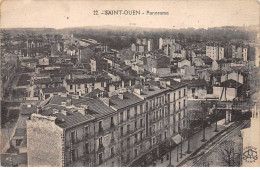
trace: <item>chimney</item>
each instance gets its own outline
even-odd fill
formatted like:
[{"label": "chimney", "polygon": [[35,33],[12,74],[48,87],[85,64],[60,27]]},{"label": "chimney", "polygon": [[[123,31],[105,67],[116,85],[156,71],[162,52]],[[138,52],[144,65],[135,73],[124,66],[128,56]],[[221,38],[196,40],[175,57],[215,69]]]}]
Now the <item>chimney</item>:
[{"label": "chimney", "polygon": [[59,111],[58,109],[53,109],[53,114],[57,114]]},{"label": "chimney", "polygon": [[137,88],[135,88],[134,91],[135,93],[140,95],[141,93],[141,89]]},{"label": "chimney", "polygon": [[72,100],[71,99],[67,99],[67,106],[71,106],[72,104]]},{"label": "chimney", "polygon": [[87,105],[81,105],[80,109],[79,107],[78,110],[82,115],[86,115],[88,112],[89,106]]},{"label": "chimney", "polygon": [[150,89],[150,85],[149,84],[145,84],[144,87],[145,90],[149,91]]},{"label": "chimney", "polygon": [[118,96],[122,101],[124,98],[124,93],[120,92],[118,95]]},{"label": "chimney", "polygon": [[42,112],[42,108],[39,106],[38,105],[36,112],[38,114],[40,114]]},{"label": "chimney", "polygon": [[67,111],[65,110],[61,110],[61,113],[66,116],[67,116]]}]

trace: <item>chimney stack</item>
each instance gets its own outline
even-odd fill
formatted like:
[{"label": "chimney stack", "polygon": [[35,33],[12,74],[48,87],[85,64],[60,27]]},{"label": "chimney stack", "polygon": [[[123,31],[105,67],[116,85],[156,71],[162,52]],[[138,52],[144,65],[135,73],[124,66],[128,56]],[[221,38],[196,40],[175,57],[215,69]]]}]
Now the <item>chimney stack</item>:
[{"label": "chimney stack", "polygon": [[118,95],[118,96],[122,101],[124,98],[124,93],[120,92]]},{"label": "chimney stack", "polygon": [[41,114],[42,110],[43,109],[39,106],[38,105],[36,112],[37,114]]},{"label": "chimney stack", "polygon": [[72,100],[71,99],[67,99],[67,106],[71,106],[72,104]]}]

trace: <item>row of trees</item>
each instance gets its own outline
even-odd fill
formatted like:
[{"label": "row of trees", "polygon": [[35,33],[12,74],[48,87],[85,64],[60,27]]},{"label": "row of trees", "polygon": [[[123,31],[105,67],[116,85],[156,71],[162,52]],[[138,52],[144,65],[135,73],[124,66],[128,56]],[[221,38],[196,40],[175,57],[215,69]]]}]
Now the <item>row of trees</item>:
[{"label": "row of trees", "polygon": [[[203,133],[201,141],[204,142],[206,141],[206,126],[207,128],[209,121],[211,125],[214,119],[215,123],[215,128],[214,132],[218,132],[217,126],[218,116],[218,111],[216,108],[216,103],[208,102],[201,102],[201,111],[193,111],[193,115],[192,116],[193,118],[194,119],[189,121],[189,126],[186,128],[180,129],[180,126],[179,128],[179,132],[181,136],[180,149],[180,158],[182,158],[183,152],[182,147],[183,149],[183,138],[186,139],[187,139],[187,149],[186,153],[189,154],[191,153],[190,145],[191,143],[190,139],[196,131],[197,129],[198,128],[203,130]],[[178,163],[178,155],[177,153],[177,161]],[[177,152],[178,154],[178,145],[177,147]],[[171,160],[169,165],[170,167],[171,165]],[[170,153],[170,159],[171,157],[171,151]]]}]

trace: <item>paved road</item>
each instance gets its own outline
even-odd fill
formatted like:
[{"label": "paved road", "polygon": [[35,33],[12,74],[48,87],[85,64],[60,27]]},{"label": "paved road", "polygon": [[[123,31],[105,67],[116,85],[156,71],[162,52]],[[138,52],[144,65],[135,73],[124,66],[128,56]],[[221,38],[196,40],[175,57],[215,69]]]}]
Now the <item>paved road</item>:
[{"label": "paved road", "polygon": [[[173,166],[177,166],[192,154],[193,153],[189,154],[187,152],[187,140],[183,142],[183,154],[181,159],[180,156],[180,147],[178,150],[178,156],[179,154],[178,163],[177,160],[177,147],[176,147],[171,151],[172,155],[171,164]],[[223,123],[224,121],[222,120],[218,122],[218,128],[219,132],[214,132],[215,128],[215,126],[213,123],[211,127],[207,127],[206,130],[205,137],[206,135],[206,140],[208,140],[212,138],[221,131],[227,128],[233,124],[234,123],[224,124]],[[205,143],[201,141],[203,132],[201,129],[201,131],[193,135],[190,140],[190,145],[191,151],[193,152],[204,144]],[[157,160],[156,166],[159,167],[165,167],[169,165],[169,160],[166,160],[166,157],[162,163],[161,160]],[[155,165],[150,165],[153,166]]]},{"label": "paved road", "polygon": [[[220,143],[224,141],[231,135],[238,132],[239,131],[251,121],[247,120],[246,120],[241,122],[240,121],[235,123],[222,134],[212,141],[207,144],[207,145],[197,154],[201,156],[199,156],[194,159],[192,159],[185,163],[184,165],[196,166],[200,166],[205,158],[209,157],[209,155],[211,155],[214,150],[218,147]],[[192,163],[191,165],[189,164]]]}]

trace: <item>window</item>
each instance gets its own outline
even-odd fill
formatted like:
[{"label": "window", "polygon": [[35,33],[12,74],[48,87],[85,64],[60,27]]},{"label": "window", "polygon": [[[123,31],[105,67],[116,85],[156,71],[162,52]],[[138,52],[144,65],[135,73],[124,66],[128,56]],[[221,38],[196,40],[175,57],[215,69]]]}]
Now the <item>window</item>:
[{"label": "window", "polygon": [[103,131],[102,121],[100,121],[99,124],[99,131]]},{"label": "window", "polygon": [[137,143],[137,142],[138,138],[137,140],[138,137],[136,133],[134,137],[135,139],[135,143]]},{"label": "window", "polygon": [[74,145],[76,142],[76,132],[74,131],[72,132],[71,133],[71,141]]},{"label": "window", "polygon": [[104,87],[104,82],[102,82],[101,85],[101,87]]},{"label": "window", "polygon": [[127,127],[127,133],[131,132],[130,131],[130,124],[128,124]]},{"label": "window", "polygon": [[74,89],[73,88],[73,85],[70,85],[70,90]]},{"label": "window", "polygon": [[77,88],[80,89],[80,84],[79,85],[78,83]]},{"label": "window", "polygon": [[72,160],[75,161],[77,160],[77,150],[76,149],[72,149]]},{"label": "window", "polygon": [[195,93],[195,88],[192,88],[192,95],[196,94]]},{"label": "window", "polygon": [[120,122],[123,122],[123,112],[121,112],[120,115]]},{"label": "window", "polygon": [[167,131],[164,131],[164,139],[168,138],[167,137]]},{"label": "window", "polygon": [[130,138],[127,138],[127,147],[131,146],[130,145]]},{"label": "window", "polygon": [[179,102],[179,111],[181,108],[181,102]]},{"label": "window", "polygon": [[85,143],[85,150],[86,154],[89,154],[89,143]]},{"label": "window", "polygon": [[124,135],[123,130],[123,125],[121,128],[121,136],[123,136]]},{"label": "window", "polygon": [[137,121],[135,121],[135,130],[137,127]]},{"label": "window", "polygon": [[102,164],[103,162],[103,153],[99,153],[99,157],[98,155],[99,159],[99,164]]},{"label": "window", "polygon": [[89,126],[85,126],[84,128],[84,132],[86,136],[86,138],[89,134]]},{"label": "window", "polygon": [[143,127],[143,119],[140,119],[140,127]]},{"label": "window", "polygon": [[183,103],[184,108],[186,105],[186,100],[184,98]]},{"label": "window", "polygon": [[179,91],[179,100],[181,97],[181,91]]},{"label": "window", "polygon": [[155,132],[156,128],[155,123],[153,126],[153,132]]},{"label": "window", "polygon": [[102,146],[103,145],[102,141],[102,137],[100,137],[99,140],[99,146]]},{"label": "window", "polygon": [[156,142],[156,141],[155,137],[152,139],[154,145]]},{"label": "window", "polygon": [[114,147],[112,147],[110,148],[111,156],[115,155],[114,154]]},{"label": "window", "polygon": [[143,105],[140,105],[140,113],[143,113]]},{"label": "window", "polygon": [[141,131],[140,134],[140,140],[144,139],[143,138],[143,131]]},{"label": "window", "polygon": [[136,158],[138,155],[138,149],[134,149],[134,154]]},{"label": "window", "polygon": [[176,99],[176,94],[174,92],[174,102]]},{"label": "window", "polygon": [[111,120],[111,127],[114,126],[114,119],[112,115]]},{"label": "window", "polygon": [[135,117],[137,114],[137,106],[134,107]]},{"label": "window", "polygon": [[127,113],[127,119],[130,119],[130,110],[128,108]]},{"label": "window", "polygon": [[16,146],[20,146],[20,145],[22,141],[22,139],[17,139],[16,142]]},{"label": "window", "polygon": [[147,101],[146,103],[146,111],[148,111],[148,110],[149,105]]},{"label": "window", "polygon": [[162,98],[161,101],[162,99],[162,104],[164,104],[165,103],[164,98],[164,96],[160,97]]},{"label": "window", "polygon": [[183,96],[186,96],[186,89],[184,89],[184,93]]},{"label": "window", "polygon": [[159,122],[159,129],[163,128],[162,127],[162,122]]}]

